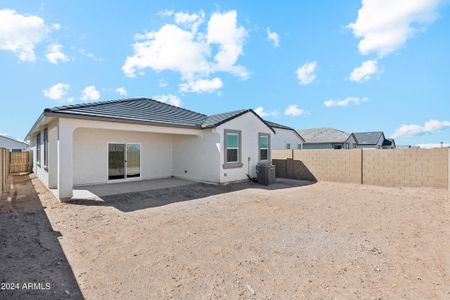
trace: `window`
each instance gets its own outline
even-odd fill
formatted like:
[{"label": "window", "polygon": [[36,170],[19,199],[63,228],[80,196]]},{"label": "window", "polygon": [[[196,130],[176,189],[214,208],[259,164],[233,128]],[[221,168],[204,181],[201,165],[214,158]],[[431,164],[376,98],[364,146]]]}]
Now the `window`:
[{"label": "window", "polygon": [[225,130],[224,133],[225,140],[224,141],[224,163],[225,161],[224,168],[242,167],[241,158],[241,132],[237,130]]},{"label": "window", "polygon": [[41,162],[41,134],[39,133],[36,138],[36,157],[37,165],[40,166]]},{"label": "window", "polygon": [[297,144],[297,148],[298,150],[302,149],[302,144]]},{"label": "window", "polygon": [[286,148],[287,150],[291,149],[291,144],[289,143],[286,144]]},{"label": "window", "polygon": [[48,129],[45,129],[43,133],[44,153],[44,167],[47,167],[48,165]]},{"label": "window", "polygon": [[342,145],[333,145],[333,148],[337,150],[342,149]]},{"label": "window", "polygon": [[[259,136],[259,160],[261,161],[265,161],[269,160],[269,156],[270,140],[270,135],[268,134],[264,134],[260,133]],[[290,148],[290,144],[288,144],[289,146]]]}]

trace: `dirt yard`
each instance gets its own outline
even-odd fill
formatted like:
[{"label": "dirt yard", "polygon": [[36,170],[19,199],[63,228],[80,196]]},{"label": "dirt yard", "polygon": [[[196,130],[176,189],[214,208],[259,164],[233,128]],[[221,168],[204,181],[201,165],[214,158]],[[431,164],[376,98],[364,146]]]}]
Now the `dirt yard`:
[{"label": "dirt yard", "polygon": [[[301,186],[291,183],[279,184],[269,190],[255,185],[244,184],[221,187],[198,184],[172,189],[121,195],[109,197],[103,202],[87,200],[61,204],[37,181],[36,189],[41,199],[43,212],[26,217],[48,220],[50,228],[43,226],[26,229],[27,223],[12,222],[10,216],[24,214],[18,210],[1,213],[1,260],[9,262],[23,259],[37,267],[31,270],[0,267],[1,281],[33,278],[38,281],[56,280],[54,288],[64,296],[79,297],[77,286],[86,299],[159,299],[163,298],[204,299],[284,299],[297,298],[320,299],[450,299],[450,192],[435,189],[391,188],[320,182],[316,184]],[[60,232],[45,247],[56,256],[63,256],[61,266],[47,265],[48,256],[32,250],[16,257],[17,243],[11,242],[17,231],[21,237],[23,231],[32,234],[23,244],[31,249],[38,246],[44,233]],[[76,279],[75,286],[71,279],[71,273]],[[4,258],[10,252],[13,258]],[[54,275],[48,273],[54,267]],[[26,257],[31,252],[37,255]],[[44,295],[49,291],[39,291]]]}]

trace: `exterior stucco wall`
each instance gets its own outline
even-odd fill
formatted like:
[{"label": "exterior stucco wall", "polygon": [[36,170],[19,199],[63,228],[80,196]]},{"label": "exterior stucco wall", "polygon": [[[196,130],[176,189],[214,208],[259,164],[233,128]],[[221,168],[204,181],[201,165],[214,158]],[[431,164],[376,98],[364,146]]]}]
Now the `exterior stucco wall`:
[{"label": "exterior stucco wall", "polygon": [[220,136],[215,129],[204,129],[202,136],[174,136],[173,143],[173,175],[177,177],[209,182],[213,182],[218,183],[220,180],[220,172],[219,165],[221,149],[220,148]]},{"label": "exterior stucco wall", "polygon": [[289,130],[278,128],[274,128],[274,129],[276,133],[273,137],[272,142],[272,149],[275,150],[283,150],[287,149],[287,144],[289,143],[291,145],[291,149],[299,149],[297,145],[302,144],[302,140],[296,134],[296,133],[291,130]]},{"label": "exterior stucco wall", "polygon": [[173,162],[172,157],[172,151],[173,139],[173,135],[112,130],[83,128],[75,130],[74,134],[73,153],[73,185],[80,185],[106,183],[108,182],[108,143],[135,143],[141,145],[141,179],[148,179],[170,177],[172,173]]},{"label": "exterior stucco wall", "polygon": [[[219,146],[220,154],[220,182],[224,183],[243,180],[247,180],[247,175],[249,172],[251,177],[256,177],[256,166],[259,161],[259,133],[265,133],[270,135],[270,140],[273,141],[273,132],[259,119],[253,114],[253,113],[249,112],[241,116],[219,126],[216,129],[220,136],[220,148]],[[224,130],[241,130],[242,149],[241,156],[242,167],[228,169],[223,167],[224,161]],[[271,154],[271,149],[269,149],[269,158]]]},{"label": "exterior stucco wall", "polygon": [[[56,155],[58,131],[58,121],[54,121],[49,124],[33,134],[30,139],[30,145],[29,150],[33,151],[32,152],[32,170],[41,181],[47,186],[51,188],[56,187],[56,174],[57,170],[56,165]],[[47,168],[44,168],[44,130],[46,127],[48,130],[48,164]],[[37,163],[37,149],[36,138],[38,133],[41,133],[40,159],[41,162],[40,167]]]}]

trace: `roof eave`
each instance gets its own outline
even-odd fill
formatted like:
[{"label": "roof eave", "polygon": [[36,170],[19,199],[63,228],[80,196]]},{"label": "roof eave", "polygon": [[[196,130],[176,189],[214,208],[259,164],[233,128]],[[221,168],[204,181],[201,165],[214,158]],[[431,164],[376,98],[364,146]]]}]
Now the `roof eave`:
[{"label": "roof eave", "polygon": [[99,116],[80,114],[65,113],[59,112],[54,112],[50,110],[48,112],[44,112],[44,116],[59,117],[77,119],[95,120],[102,121],[106,121],[131,124],[151,125],[156,126],[171,127],[178,128],[201,129],[200,125],[176,124],[167,123],[161,122],[156,122],[140,120],[135,120],[115,117]]}]

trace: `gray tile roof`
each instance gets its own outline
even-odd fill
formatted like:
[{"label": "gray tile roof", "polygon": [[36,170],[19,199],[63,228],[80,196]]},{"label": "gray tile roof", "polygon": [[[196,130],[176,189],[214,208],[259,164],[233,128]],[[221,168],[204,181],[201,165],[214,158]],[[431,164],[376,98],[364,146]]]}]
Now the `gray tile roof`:
[{"label": "gray tile roof", "polygon": [[287,130],[291,130],[295,132],[298,137],[304,142],[305,140],[296,130],[290,127],[277,123],[270,121],[265,120],[265,121],[270,127],[274,128],[278,128]]},{"label": "gray tile roof", "polygon": [[376,145],[380,139],[384,135],[383,132],[355,132],[353,133],[356,139],[357,144],[360,145]]},{"label": "gray tile roof", "polygon": [[322,143],[344,143],[347,141],[351,134],[337,129],[331,128],[313,128],[309,129],[302,129],[297,132],[305,139],[305,143],[315,143],[313,144]]},{"label": "gray tile roof", "polygon": [[106,101],[58,107],[44,110],[47,113],[53,113],[102,118],[118,119],[122,120],[135,121],[170,125],[192,127],[200,127],[207,117],[206,115],[202,114],[147,98],[136,98],[132,99],[127,99]]},{"label": "gray tile roof", "polygon": [[241,110],[233,111],[229,112],[212,115],[209,116],[203,121],[202,126],[204,128],[214,127],[219,125],[229,120],[249,111],[248,109],[243,109]]},{"label": "gray tile roof", "polygon": [[290,130],[294,130],[293,128],[283,125],[273,122],[265,120],[266,123],[270,126],[276,128],[278,128]]},{"label": "gray tile roof", "polygon": [[71,105],[45,109],[43,114],[54,114],[81,117],[87,117],[111,119],[115,119],[120,121],[141,122],[170,126],[174,126],[198,128],[208,128],[215,127],[248,112],[251,112],[270,128],[274,130],[251,109],[245,109],[208,116],[203,114],[147,98],[133,98],[131,99],[124,99],[108,101],[103,101],[84,104]]}]

